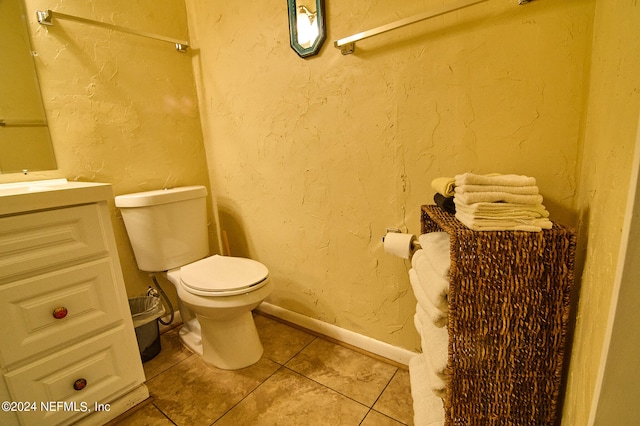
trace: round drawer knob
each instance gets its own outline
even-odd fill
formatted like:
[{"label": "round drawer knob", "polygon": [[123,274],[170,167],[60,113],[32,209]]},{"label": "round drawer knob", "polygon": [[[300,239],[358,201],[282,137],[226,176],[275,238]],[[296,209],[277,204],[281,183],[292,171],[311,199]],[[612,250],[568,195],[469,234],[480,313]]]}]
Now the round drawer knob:
[{"label": "round drawer knob", "polygon": [[79,391],[85,388],[87,384],[87,383],[86,379],[82,378],[76,380],[73,385],[74,390]]},{"label": "round drawer knob", "polygon": [[66,317],[68,313],[68,311],[66,307],[58,307],[53,310],[53,317],[57,319],[61,319]]}]

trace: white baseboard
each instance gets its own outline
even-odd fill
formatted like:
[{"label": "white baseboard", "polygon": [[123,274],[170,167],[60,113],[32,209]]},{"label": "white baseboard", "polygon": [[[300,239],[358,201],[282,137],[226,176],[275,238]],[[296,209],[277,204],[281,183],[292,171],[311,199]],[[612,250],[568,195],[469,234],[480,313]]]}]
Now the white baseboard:
[{"label": "white baseboard", "polygon": [[258,311],[281,319],[307,329],[361,349],[371,353],[399,363],[408,366],[410,359],[417,353],[406,349],[394,346],[389,344],[339,327],[334,325],[317,320],[266,302],[263,302],[257,309]]}]

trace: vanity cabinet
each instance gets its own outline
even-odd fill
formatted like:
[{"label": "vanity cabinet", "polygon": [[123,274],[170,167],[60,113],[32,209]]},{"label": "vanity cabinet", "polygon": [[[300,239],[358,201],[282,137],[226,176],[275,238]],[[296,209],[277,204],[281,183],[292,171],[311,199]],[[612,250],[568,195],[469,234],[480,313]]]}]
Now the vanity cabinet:
[{"label": "vanity cabinet", "polygon": [[[99,424],[115,417],[148,397],[142,366],[117,253],[107,202],[112,197],[109,185],[68,183],[56,188],[32,192],[21,201],[14,199],[4,199],[0,190],[0,202],[9,201],[0,207],[0,308],[2,315],[0,326],[0,364],[2,376],[0,383],[0,399],[10,402],[0,414],[0,424],[51,425],[75,423]],[[75,189],[81,189],[80,195],[70,193]]]}]

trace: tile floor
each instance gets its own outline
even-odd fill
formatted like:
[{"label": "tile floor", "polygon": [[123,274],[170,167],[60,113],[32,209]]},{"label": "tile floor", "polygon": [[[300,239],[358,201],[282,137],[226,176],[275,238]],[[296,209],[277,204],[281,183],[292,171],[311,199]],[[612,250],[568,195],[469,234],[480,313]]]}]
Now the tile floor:
[{"label": "tile floor", "polygon": [[221,370],[207,364],[183,347],[179,341],[177,328],[161,334],[162,352],[144,365],[151,398],[113,421],[111,425],[233,425],[327,425],[336,426],[361,425],[365,426],[413,424],[413,413],[408,370],[340,345],[265,316],[259,314],[254,317],[264,348],[264,357],[255,365],[236,371]]}]

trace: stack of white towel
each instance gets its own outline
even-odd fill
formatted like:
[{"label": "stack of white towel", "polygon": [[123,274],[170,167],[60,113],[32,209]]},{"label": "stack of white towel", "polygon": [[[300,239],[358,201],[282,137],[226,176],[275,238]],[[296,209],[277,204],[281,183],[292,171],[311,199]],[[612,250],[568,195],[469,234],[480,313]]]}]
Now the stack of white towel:
[{"label": "stack of white towel", "polygon": [[526,176],[493,174],[489,175],[481,175],[470,173],[455,176],[455,192],[454,201],[456,209],[456,218],[472,230],[481,231],[494,231],[507,230],[539,232],[543,229],[552,229],[552,222],[548,219],[549,214],[543,204],[543,197],[539,193],[535,178]]},{"label": "stack of white towel", "polygon": [[433,425],[441,425],[444,421],[444,413],[441,399],[446,395],[446,370],[448,359],[448,334],[447,329],[450,258],[450,236],[443,232],[433,232],[419,236],[418,240],[422,248],[416,251],[411,259],[412,267],[409,272],[410,280],[417,302],[414,324],[421,337],[422,353],[413,357],[409,364],[416,424]]}]

